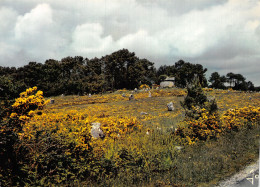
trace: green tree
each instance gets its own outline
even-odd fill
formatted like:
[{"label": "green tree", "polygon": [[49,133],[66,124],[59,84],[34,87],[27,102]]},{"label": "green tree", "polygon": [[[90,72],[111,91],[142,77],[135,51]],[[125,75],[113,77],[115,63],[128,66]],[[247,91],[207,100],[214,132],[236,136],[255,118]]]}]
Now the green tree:
[{"label": "green tree", "polygon": [[214,113],[217,109],[217,105],[214,99],[212,100],[208,100],[207,96],[205,95],[203,91],[198,77],[196,76],[195,76],[191,84],[188,85],[187,88],[188,93],[183,102],[181,102],[182,107],[186,110],[185,111],[186,116],[191,118],[198,119],[200,116],[201,118],[201,111],[203,108],[207,110],[209,113],[210,114]]},{"label": "green tree", "polygon": [[207,85],[207,81],[205,77],[205,73],[207,70],[207,68],[202,68],[204,67],[200,64],[192,64],[188,62],[182,61],[184,60],[179,60],[179,61],[175,63],[175,71],[176,69],[175,77],[176,85],[183,88],[185,87],[192,82],[195,76],[197,76],[198,79],[202,87],[208,86]]},{"label": "green tree", "polygon": [[105,90],[105,78],[103,70],[104,66],[104,64],[100,59],[96,58],[89,60],[87,58],[86,63],[86,72],[85,70],[86,81],[84,85],[84,88],[85,92],[91,93],[95,93],[104,92]]},{"label": "green tree", "polygon": [[248,90],[252,91],[256,91],[255,90],[254,84],[250,81],[248,81],[247,84]]},{"label": "green tree", "polygon": [[123,88],[128,86],[126,82],[128,77],[127,78],[127,73],[129,69],[129,67],[137,61],[137,58],[134,53],[129,52],[127,49],[122,49],[104,57],[102,59],[104,62],[105,68],[104,66],[104,71],[106,83],[106,89],[111,90]]},{"label": "green tree", "polygon": [[234,79],[235,81],[235,74],[231,72],[229,72],[229,74],[228,72],[226,76],[228,83],[229,81],[230,87],[230,88],[234,87],[235,83]]},{"label": "green tree", "polygon": [[209,77],[209,82],[211,82],[211,87],[214,88],[221,89],[225,89],[225,85],[223,84],[227,81],[226,80],[225,76],[220,76],[218,72],[213,72],[211,75],[210,79]]},{"label": "green tree", "polygon": [[57,95],[62,93],[63,86],[66,81],[66,79],[62,79],[61,74],[62,76],[62,69],[60,64],[59,61],[52,59],[48,59],[50,60],[46,60],[44,65],[43,66],[43,77],[42,82],[40,87],[42,88],[46,96]]},{"label": "green tree", "polygon": [[226,75],[226,76],[229,83],[230,83],[230,87],[236,90],[248,90],[248,86],[246,80],[245,82],[246,78],[243,75],[239,74],[235,74],[231,72]]},{"label": "green tree", "polygon": [[106,56],[101,59],[104,63],[104,72],[106,88],[108,90],[120,89],[123,88],[132,89],[139,86],[139,84],[143,83],[144,84],[151,84],[152,81],[155,81],[156,77],[156,71],[154,67],[154,64],[146,59],[140,59],[135,56],[135,53],[130,53],[127,49],[123,49]]}]

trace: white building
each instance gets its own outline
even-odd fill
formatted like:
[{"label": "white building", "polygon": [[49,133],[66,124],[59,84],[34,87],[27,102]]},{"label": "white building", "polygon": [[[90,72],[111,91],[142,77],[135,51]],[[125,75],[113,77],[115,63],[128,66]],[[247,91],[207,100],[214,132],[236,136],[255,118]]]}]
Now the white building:
[{"label": "white building", "polygon": [[165,80],[160,83],[160,87],[163,88],[168,88],[166,87],[171,88],[175,86],[175,77],[167,77]]}]

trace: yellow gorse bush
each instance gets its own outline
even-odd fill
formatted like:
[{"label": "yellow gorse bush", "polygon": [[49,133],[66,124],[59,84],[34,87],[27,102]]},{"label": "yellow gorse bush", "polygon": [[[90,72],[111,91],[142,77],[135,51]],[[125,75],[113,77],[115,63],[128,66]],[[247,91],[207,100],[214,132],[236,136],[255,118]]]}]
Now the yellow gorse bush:
[{"label": "yellow gorse bush", "polygon": [[260,120],[260,107],[259,107],[247,106],[249,107],[237,108],[228,110],[222,117],[223,120],[226,125],[226,128],[234,130],[237,130],[247,125],[255,125],[257,121],[258,123]]},{"label": "yellow gorse bush", "polygon": [[106,135],[110,137],[115,138],[121,137],[128,133],[130,133],[134,131],[136,128],[136,130],[140,128],[140,124],[137,119],[136,117],[124,117],[114,116],[110,116],[110,117],[99,119],[100,123],[101,121],[102,126],[101,126],[103,130],[104,130]]},{"label": "yellow gorse bush", "polygon": [[213,91],[213,88],[203,88],[203,92],[204,91],[208,92]]},{"label": "yellow gorse bush", "polygon": [[110,138],[124,137],[125,134],[133,132],[134,129],[138,129],[140,127],[139,123],[135,117],[126,117],[112,116],[106,117],[95,115],[87,110],[83,111],[71,110],[68,111],[56,111],[53,113],[50,112],[46,114],[39,115],[35,115],[26,125],[23,129],[23,138],[30,139],[35,139],[37,132],[52,133],[55,138],[75,144],[77,148],[78,147],[84,150],[89,149],[89,145],[91,140],[95,141],[91,136],[90,132],[91,130],[91,124],[95,122],[101,122],[101,128],[104,132],[105,136],[105,141]]},{"label": "yellow gorse bush", "polygon": [[35,110],[42,110],[43,108],[47,103],[43,96],[43,92],[41,91],[37,91],[37,87],[27,89],[25,92],[20,93],[20,97],[16,99],[14,104],[12,106],[12,111],[14,111],[10,114],[10,118],[14,119],[18,119],[21,122],[25,122],[35,115]]},{"label": "yellow gorse bush", "polygon": [[46,134],[51,134],[55,139],[69,143],[75,144],[75,148],[79,147],[84,150],[89,148],[89,140],[91,139],[90,134],[90,125],[85,125],[85,116],[73,110],[67,113],[60,112],[56,113],[51,113],[39,115],[35,115],[23,128],[23,138],[26,139],[33,140],[37,138],[37,132],[42,132],[42,137]]},{"label": "yellow gorse bush", "polygon": [[179,127],[175,133],[176,135],[180,135],[182,138],[186,138],[187,142],[190,144],[192,144],[199,140],[205,140],[219,137],[220,133],[222,133],[222,126],[220,123],[217,113],[211,114],[204,109],[202,109],[201,117],[195,120],[196,119],[190,119],[184,122],[185,123],[184,127]]},{"label": "yellow gorse bush", "polygon": [[150,89],[150,88],[147,84],[144,84],[140,85],[139,89]]},{"label": "yellow gorse bush", "polygon": [[237,131],[243,128],[253,128],[256,124],[260,122],[260,107],[249,106],[249,107],[238,108],[234,109],[230,109],[227,111],[219,118],[217,114],[213,114],[209,115],[209,113],[202,109],[201,117],[196,120],[191,120],[185,121],[185,127],[179,127],[175,133],[186,139],[189,144],[192,144],[199,140],[204,140],[214,138],[218,138],[222,133],[227,132],[233,130]]}]

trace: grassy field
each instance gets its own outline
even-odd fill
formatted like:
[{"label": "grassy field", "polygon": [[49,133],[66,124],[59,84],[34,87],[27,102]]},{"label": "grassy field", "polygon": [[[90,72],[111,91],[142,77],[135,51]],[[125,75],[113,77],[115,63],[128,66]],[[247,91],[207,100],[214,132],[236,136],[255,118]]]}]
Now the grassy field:
[{"label": "grassy field", "polygon": [[[205,141],[199,141],[192,145],[184,144],[174,135],[174,131],[184,119],[185,113],[179,102],[184,100],[185,90],[174,88],[175,89],[151,90],[152,97],[148,97],[148,91],[135,92],[124,90],[119,90],[113,93],[88,96],[63,96],[53,97],[56,103],[47,105],[42,115],[34,117],[24,128],[24,132],[21,136],[27,140],[26,144],[34,146],[33,153],[37,162],[42,159],[41,163],[50,162],[44,147],[50,148],[52,143],[46,144],[47,140],[38,141],[39,137],[43,138],[49,136],[55,139],[55,146],[60,145],[63,152],[54,154],[64,154],[72,158],[70,144],[83,150],[89,150],[93,153],[91,169],[85,169],[86,173],[80,177],[64,174],[63,178],[58,176],[52,180],[34,173],[32,178],[37,185],[45,182],[71,185],[114,186],[210,186],[235,173],[258,158],[259,150],[259,121],[254,122],[252,129],[242,128],[238,131],[231,131],[222,135],[218,138]],[[249,107],[256,108],[260,106],[260,93],[249,93],[234,91],[204,89],[208,98],[215,98],[217,102],[220,116],[230,109]],[[94,139],[89,137],[88,143],[86,143],[86,135],[90,130],[91,122],[101,122],[101,128],[106,135],[104,139]],[[166,110],[168,102],[173,102],[175,110],[171,111]],[[84,160],[84,156],[71,159],[78,165],[78,159]],[[134,94],[135,100],[129,102],[128,95]],[[63,173],[71,170],[68,166]],[[78,170],[83,171],[82,167]]]}]

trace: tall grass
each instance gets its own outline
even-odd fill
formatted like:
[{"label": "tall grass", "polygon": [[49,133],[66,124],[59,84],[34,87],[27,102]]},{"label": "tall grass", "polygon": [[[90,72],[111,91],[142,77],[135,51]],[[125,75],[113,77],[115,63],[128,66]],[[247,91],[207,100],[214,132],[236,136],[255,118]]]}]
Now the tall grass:
[{"label": "tall grass", "polygon": [[106,186],[188,186],[209,186],[214,185],[221,180],[237,172],[245,166],[258,158],[259,150],[259,140],[260,130],[259,125],[253,130],[244,129],[238,132],[227,133],[216,140],[211,140],[204,142],[200,142],[193,145],[186,145],[181,150],[177,149],[177,145],[173,137],[170,132],[154,131],[148,136],[141,136],[137,133],[134,137],[129,137],[122,141],[115,142],[109,148],[105,156],[106,162],[111,164],[110,167],[115,167],[120,165],[120,168],[116,168],[117,174],[113,177],[107,178],[103,178],[95,185]]},{"label": "tall grass", "polygon": [[[20,144],[26,148],[35,147],[27,153],[27,160],[21,160],[23,170],[27,176],[21,179],[24,185],[45,185],[50,186],[54,185],[75,186],[210,186],[240,170],[246,165],[256,160],[259,154],[260,121],[253,121],[255,126],[243,125],[234,132],[232,128],[228,133],[224,131],[220,136],[213,139],[200,140],[191,145],[184,144],[180,136],[176,136],[175,129],[184,118],[184,111],[180,104],[184,97],[173,96],[170,90],[165,90],[155,97],[148,98],[148,93],[140,93],[138,100],[130,101],[126,98],[122,98],[121,93],[98,95],[90,97],[86,96],[81,97],[75,96],[56,97],[54,105],[49,104],[41,116],[36,117],[24,125],[24,131],[30,127],[35,136],[25,139],[20,133]],[[103,139],[91,139],[89,132],[90,126],[90,120],[93,116],[102,122],[115,122],[113,117],[117,120],[121,120],[120,124],[125,124],[127,120],[121,117],[134,117],[140,127],[117,136],[117,130],[115,136],[109,136],[108,130],[114,129],[107,129],[107,136]],[[217,92],[214,90],[207,95],[215,98],[219,104],[220,115],[230,108],[249,106],[260,106],[260,94],[254,94],[251,101],[246,94]],[[173,101],[175,110],[171,112],[167,111],[166,103]],[[83,151],[81,142],[85,141],[87,149]],[[238,124],[245,122],[245,120],[240,120]],[[146,116],[140,113],[147,112]],[[173,89],[173,93],[179,91]],[[89,127],[83,131],[84,127]]]}]

